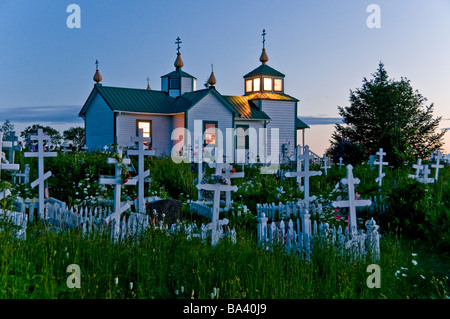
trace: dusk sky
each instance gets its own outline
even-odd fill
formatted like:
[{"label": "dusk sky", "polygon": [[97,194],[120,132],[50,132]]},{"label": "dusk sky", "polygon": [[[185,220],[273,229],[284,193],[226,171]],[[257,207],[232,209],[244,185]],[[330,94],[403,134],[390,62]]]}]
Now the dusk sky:
[{"label": "dusk sky", "polygon": [[[184,0],[151,0],[139,1],[85,0],[58,1],[0,0],[0,122],[10,119],[19,131],[32,123],[44,123],[60,130],[84,123],[77,115],[92,89],[96,58],[103,78],[102,85],[136,88],[146,88],[148,76],[153,90],[160,90],[160,76],[172,71],[176,53],[175,39],[179,36],[182,40],[181,51],[184,64],[183,70],[198,78],[198,88],[202,88],[210,73],[212,62],[217,81],[216,88],[223,95],[243,95],[243,76],[258,66],[262,45],[261,31],[266,30],[266,48],[270,66],[285,74],[285,93],[299,99],[299,116],[312,127],[306,134],[306,142],[314,152],[322,153],[328,146],[334,123],[339,120],[337,105],[348,106],[349,90],[361,87],[363,77],[370,78],[382,60],[390,77],[395,79],[408,78],[415,89],[435,105],[434,114],[442,117],[441,128],[450,128],[450,0],[390,0],[303,1],[299,0],[228,0],[224,1]],[[69,4],[77,4],[81,9],[81,28],[69,28],[65,22],[71,13],[66,11]],[[371,13],[366,10],[371,3],[380,7],[380,28],[369,28],[366,22]],[[445,135],[445,153],[450,153],[450,132]]]}]

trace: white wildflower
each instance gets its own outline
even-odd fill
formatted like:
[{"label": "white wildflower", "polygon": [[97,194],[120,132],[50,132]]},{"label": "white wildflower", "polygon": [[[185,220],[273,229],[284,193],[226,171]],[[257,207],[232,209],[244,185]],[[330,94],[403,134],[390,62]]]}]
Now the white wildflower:
[{"label": "white wildflower", "polygon": [[412,253],[412,256],[416,257],[417,255],[417,253]]},{"label": "white wildflower", "polygon": [[119,281],[119,280],[117,276],[114,280],[115,284],[117,285]]},{"label": "white wildflower", "polygon": [[418,263],[416,260],[412,260],[412,263],[416,266]]},{"label": "white wildflower", "polygon": [[422,275],[419,276],[423,279],[426,279],[426,277]]},{"label": "white wildflower", "polygon": [[130,282],[129,285],[130,290],[134,289],[133,288],[133,282]]}]

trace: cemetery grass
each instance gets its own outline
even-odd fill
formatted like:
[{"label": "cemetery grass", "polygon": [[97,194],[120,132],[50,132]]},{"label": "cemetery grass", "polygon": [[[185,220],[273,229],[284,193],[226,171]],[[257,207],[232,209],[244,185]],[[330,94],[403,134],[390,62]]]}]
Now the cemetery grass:
[{"label": "cemetery grass", "polygon": [[[77,230],[58,234],[50,230],[41,222],[29,226],[26,241],[14,239],[7,229],[0,233],[0,298],[45,299],[49,298],[68,299],[72,298],[95,299],[175,299],[207,299],[214,298],[241,299],[245,298],[258,299],[362,298],[366,299],[393,298],[397,299],[412,298],[448,298],[448,256],[432,254],[421,245],[395,236],[384,236],[381,242],[381,259],[377,262],[381,271],[381,288],[367,288],[367,266],[373,263],[370,258],[352,261],[330,248],[317,246],[310,262],[302,261],[295,255],[287,254],[284,248],[275,246],[270,252],[257,247],[255,234],[243,228],[239,230],[237,243],[233,244],[227,239],[223,240],[214,248],[197,238],[188,240],[181,234],[169,235],[162,231],[148,228],[138,240],[129,239],[116,243],[111,242],[110,237],[97,231],[84,237]],[[70,273],[65,271],[70,264],[79,264],[81,272],[81,288],[69,289],[66,283]]]}]

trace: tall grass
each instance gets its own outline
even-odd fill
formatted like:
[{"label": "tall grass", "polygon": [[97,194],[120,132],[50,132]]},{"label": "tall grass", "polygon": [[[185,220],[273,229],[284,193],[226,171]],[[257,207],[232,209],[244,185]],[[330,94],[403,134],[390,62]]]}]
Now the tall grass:
[{"label": "tall grass", "polygon": [[[216,298],[422,298],[445,297],[448,293],[441,277],[435,276],[422,264],[421,253],[417,257],[412,256],[412,248],[397,238],[382,238],[381,259],[378,263],[381,269],[381,288],[368,289],[366,282],[368,275],[367,266],[373,262],[369,259],[352,261],[330,248],[317,246],[310,262],[302,261],[295,255],[286,254],[285,249],[275,246],[270,252],[258,248],[253,233],[241,232],[236,245],[225,239],[214,248],[198,239],[187,240],[184,235],[168,235],[163,232],[149,228],[139,239],[113,243],[106,234],[93,233],[83,237],[78,231],[57,234],[47,230],[40,224],[30,225],[26,241],[14,240],[6,229],[0,233],[0,298],[192,298],[209,298],[215,287],[219,292]],[[69,264],[78,264],[81,269],[81,288],[67,288],[66,281],[69,275],[66,271]],[[409,270],[402,270],[400,275],[395,273],[402,267]],[[418,260],[418,265],[411,264],[413,259]]]}]

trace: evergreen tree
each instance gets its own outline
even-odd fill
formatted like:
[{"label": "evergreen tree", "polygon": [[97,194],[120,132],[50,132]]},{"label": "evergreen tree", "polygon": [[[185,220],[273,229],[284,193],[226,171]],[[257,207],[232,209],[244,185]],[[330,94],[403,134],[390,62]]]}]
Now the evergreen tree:
[{"label": "evergreen tree", "polygon": [[333,147],[337,145],[344,139],[361,146],[365,159],[377,152],[380,147],[387,153],[386,160],[393,166],[400,166],[407,162],[412,162],[419,158],[427,158],[432,152],[441,148],[443,144],[443,136],[446,132],[436,132],[442,117],[433,118],[433,103],[426,105],[427,99],[412,88],[410,81],[402,77],[400,81],[389,79],[383,63],[381,61],[377,71],[369,81],[364,77],[362,87],[350,91],[350,106],[344,107],[338,106],[339,112],[343,119],[344,124],[335,125],[336,130],[333,134],[331,142]]}]

